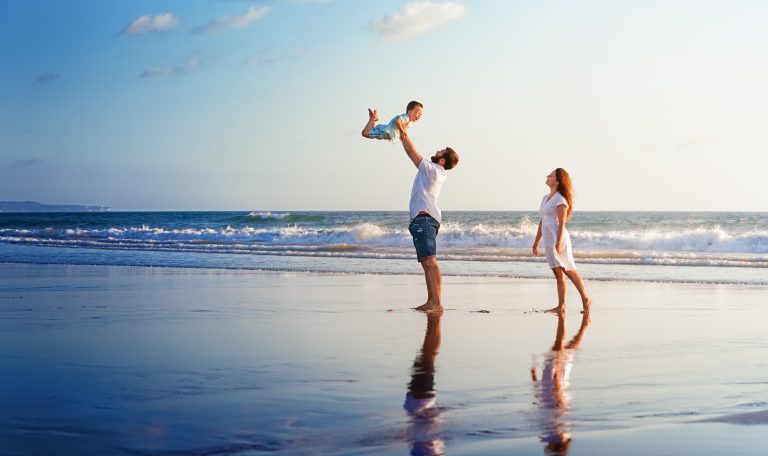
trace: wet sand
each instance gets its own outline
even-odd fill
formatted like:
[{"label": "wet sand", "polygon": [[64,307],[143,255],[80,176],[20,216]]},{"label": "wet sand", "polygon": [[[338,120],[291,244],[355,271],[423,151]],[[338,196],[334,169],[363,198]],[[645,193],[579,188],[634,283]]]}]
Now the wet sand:
[{"label": "wet sand", "polygon": [[575,289],[570,288],[569,313],[564,319],[530,310],[551,308],[556,301],[555,281],[448,277],[444,281],[445,314],[433,318],[407,309],[424,301],[422,276],[339,275],[161,268],[1,264],[0,275],[0,454],[239,454],[546,454],[590,455],[603,454],[765,454],[768,418],[768,341],[766,287],[586,281],[595,303],[589,321],[582,319]]}]

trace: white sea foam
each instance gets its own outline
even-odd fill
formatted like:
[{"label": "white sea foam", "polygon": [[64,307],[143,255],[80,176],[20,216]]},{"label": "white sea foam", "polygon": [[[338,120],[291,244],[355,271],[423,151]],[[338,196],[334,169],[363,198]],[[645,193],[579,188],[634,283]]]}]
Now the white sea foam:
[{"label": "white sea foam", "polygon": [[269,211],[265,212],[250,212],[247,216],[262,219],[271,219],[280,220],[284,219],[290,215],[290,213],[273,213]]},{"label": "white sea foam", "polygon": [[[98,240],[103,243],[125,242],[140,245],[160,242],[223,245],[238,243],[249,246],[314,246],[331,250],[340,245],[367,247],[386,247],[411,248],[411,236],[403,225],[393,226],[365,222],[325,227],[294,224],[286,226],[227,226],[223,228],[204,227],[190,228],[168,228],[144,225],[129,227],[112,227],[100,229],[73,228],[55,229],[0,229],[0,240],[19,243],[38,243],[46,241],[65,241],[74,243]],[[574,229],[570,231],[575,251],[587,256],[599,251],[599,257],[609,260],[613,257],[640,260],[653,257],[655,262],[670,254],[674,258],[683,258],[682,254],[768,254],[768,231],[755,229],[736,231],[717,227],[678,229],[654,227],[646,229],[618,230]],[[536,225],[525,219],[516,224],[492,224],[448,222],[440,228],[438,240],[441,247],[470,249],[466,256],[482,256],[480,249],[486,248],[529,250],[536,232]]]},{"label": "white sea foam", "polygon": [[753,230],[740,233],[728,232],[720,227],[713,228],[699,228],[677,231],[673,231],[654,228],[641,231],[610,231],[606,232],[588,231],[574,231],[570,233],[575,247],[587,249],[627,249],[694,252],[732,252],[755,253],[768,253],[768,231]]}]

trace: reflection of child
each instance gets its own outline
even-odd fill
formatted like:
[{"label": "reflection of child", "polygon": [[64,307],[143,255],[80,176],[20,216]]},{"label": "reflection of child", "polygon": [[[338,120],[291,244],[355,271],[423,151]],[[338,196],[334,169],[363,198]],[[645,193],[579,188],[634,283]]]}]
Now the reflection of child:
[{"label": "reflection of child", "polygon": [[404,130],[408,128],[411,123],[419,120],[423,112],[423,105],[415,100],[408,103],[406,113],[396,116],[387,124],[381,124],[375,125],[375,122],[378,121],[378,114],[376,109],[369,109],[369,120],[362,132],[362,136],[367,138],[393,141],[400,138],[400,132],[397,126],[398,123],[402,124]]}]

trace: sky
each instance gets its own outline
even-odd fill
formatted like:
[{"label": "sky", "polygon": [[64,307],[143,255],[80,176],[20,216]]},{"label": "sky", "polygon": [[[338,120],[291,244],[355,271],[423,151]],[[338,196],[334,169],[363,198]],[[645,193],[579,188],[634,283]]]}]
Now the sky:
[{"label": "sky", "polygon": [[0,193],[0,200],[109,206],[116,210],[406,210],[415,171],[399,144],[361,138],[369,107],[378,108],[382,121],[404,112],[410,99],[424,103],[424,116],[409,128],[410,137],[425,157],[449,145],[459,152],[462,162],[449,174],[438,203],[443,210],[536,210],[545,192],[544,177],[557,166],[568,170],[574,182],[576,210],[768,211],[766,180],[768,165],[768,2],[759,1],[615,1],[467,0],[452,2],[340,0],[110,0],[0,0]]}]

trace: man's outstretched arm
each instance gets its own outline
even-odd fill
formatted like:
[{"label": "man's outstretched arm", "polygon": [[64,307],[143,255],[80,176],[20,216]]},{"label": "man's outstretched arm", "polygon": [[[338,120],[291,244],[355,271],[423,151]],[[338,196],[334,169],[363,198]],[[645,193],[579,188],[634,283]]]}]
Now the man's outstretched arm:
[{"label": "man's outstretched arm", "polygon": [[400,140],[403,146],[406,153],[413,163],[418,168],[423,158],[419,152],[416,149],[401,122],[398,119],[397,126],[400,131]]}]

